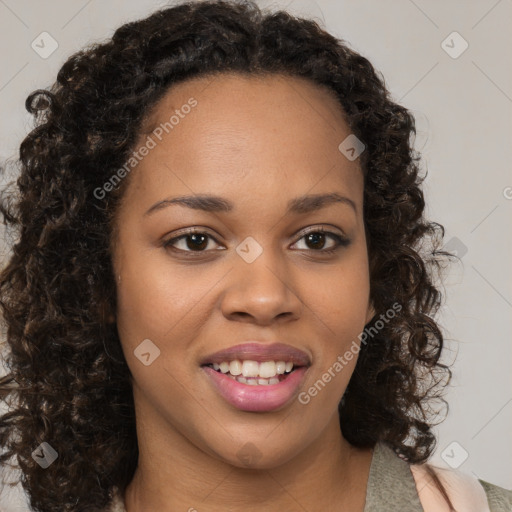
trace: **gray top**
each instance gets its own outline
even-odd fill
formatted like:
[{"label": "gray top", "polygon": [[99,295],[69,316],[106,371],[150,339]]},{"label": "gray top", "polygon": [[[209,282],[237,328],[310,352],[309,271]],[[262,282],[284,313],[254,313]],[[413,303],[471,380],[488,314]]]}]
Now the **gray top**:
[{"label": "gray top", "polygon": [[[425,512],[420,501],[415,482],[409,463],[401,458],[389,447],[383,443],[377,443],[374,447],[367,486],[366,499],[364,512],[407,512]],[[512,492],[503,488],[478,479],[484,489],[488,499],[490,512],[512,512]],[[105,512],[126,512],[120,495],[116,492],[111,507]]]},{"label": "gray top", "polygon": [[410,469],[409,463],[399,457],[393,450],[383,443],[377,443],[374,448],[368,481],[364,512],[392,512],[398,510],[402,512],[424,512],[418,495],[414,478]]},{"label": "gray top", "polygon": [[[364,512],[393,512],[397,510],[404,512],[425,512],[420,501],[415,482],[409,463],[402,459],[389,447],[382,443],[377,443],[374,450],[368,482]],[[512,491],[503,488],[482,480],[478,479],[486,494],[490,512],[512,512]]]}]

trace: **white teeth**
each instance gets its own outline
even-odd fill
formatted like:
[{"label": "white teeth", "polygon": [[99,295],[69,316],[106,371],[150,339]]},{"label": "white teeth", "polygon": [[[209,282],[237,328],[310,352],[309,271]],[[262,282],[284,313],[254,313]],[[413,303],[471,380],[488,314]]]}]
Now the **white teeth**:
[{"label": "white teeth", "polygon": [[266,378],[270,378],[275,376],[276,374],[276,365],[274,361],[268,361],[270,362],[266,362],[260,363],[259,368],[259,376],[266,379]]},{"label": "white teeth", "polygon": [[244,377],[258,377],[259,373],[259,363],[255,361],[248,360],[244,361],[243,360],[242,369],[242,373]]},{"label": "white teeth", "polygon": [[234,360],[236,361],[232,361],[229,365],[229,371],[232,375],[237,376],[242,374],[242,363],[238,360]]},{"label": "white teeth", "polygon": [[277,363],[276,361],[276,373],[279,374],[284,374],[286,370],[286,362],[282,361],[278,361]]},{"label": "white teeth", "polygon": [[[271,361],[259,362],[251,360],[235,360],[231,361],[224,361],[219,364],[217,363],[212,364],[214,370],[227,374],[236,378],[239,382],[246,383],[251,385],[258,384],[258,379],[262,379],[260,385],[275,384],[279,382],[278,375],[283,375],[292,371],[294,366],[293,362],[277,361]],[[254,382],[250,379],[254,377]]]},{"label": "white teeth", "polygon": [[246,378],[241,375],[235,376],[228,374],[227,376],[236,381],[243,384],[252,385],[272,385],[279,384],[280,381],[278,377],[273,377],[269,379],[261,378],[262,377],[254,378]]}]

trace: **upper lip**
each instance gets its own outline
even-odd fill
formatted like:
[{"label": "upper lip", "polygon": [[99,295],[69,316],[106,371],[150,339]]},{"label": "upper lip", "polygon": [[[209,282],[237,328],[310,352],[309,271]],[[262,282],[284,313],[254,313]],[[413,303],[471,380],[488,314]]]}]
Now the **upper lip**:
[{"label": "upper lip", "polygon": [[223,362],[229,362],[235,360],[250,360],[259,362],[272,361],[278,361],[291,362],[296,366],[310,366],[310,358],[306,353],[296,348],[286,344],[281,343],[265,344],[258,342],[249,342],[227,348],[209,355],[202,360],[201,366],[215,363],[220,364]]}]

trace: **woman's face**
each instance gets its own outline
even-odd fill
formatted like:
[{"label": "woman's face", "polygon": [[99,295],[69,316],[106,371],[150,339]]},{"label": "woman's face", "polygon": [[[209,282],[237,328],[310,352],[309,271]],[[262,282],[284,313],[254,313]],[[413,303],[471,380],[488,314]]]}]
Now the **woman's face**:
[{"label": "woman's face", "polygon": [[[355,367],[357,357],[337,359],[359,344],[358,335],[374,314],[369,304],[369,273],[363,217],[363,178],[358,159],[347,159],[338,147],[351,133],[333,96],[306,80],[273,75],[262,78],[225,74],[183,82],[172,88],[158,104],[139,139],[140,161],[133,171],[117,217],[118,234],[114,254],[118,301],[117,325],[127,363],[132,373],[138,428],[157,436],[164,452],[166,442],[178,443],[190,454],[199,452],[242,468],[249,458],[255,467],[272,467],[291,459],[320,437],[328,425],[338,422],[337,407]],[[214,196],[224,203],[206,199],[199,202],[170,202],[181,196]],[[311,201],[307,196],[337,193],[341,201]],[[208,365],[230,362],[228,376]],[[295,371],[270,377],[273,373],[290,370],[281,364],[294,362]],[[191,227],[199,233],[175,240]],[[234,378],[241,370],[246,374],[246,384]],[[349,240],[348,245],[340,244],[336,236]],[[274,343],[285,344],[280,350],[269,346]],[[231,349],[228,354],[214,354]]]}]

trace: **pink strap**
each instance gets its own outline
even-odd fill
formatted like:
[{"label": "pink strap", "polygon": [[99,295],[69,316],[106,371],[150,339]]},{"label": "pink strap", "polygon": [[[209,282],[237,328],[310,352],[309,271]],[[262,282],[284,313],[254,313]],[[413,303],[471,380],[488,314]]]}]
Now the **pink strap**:
[{"label": "pink strap", "polygon": [[[490,512],[486,494],[484,489],[476,477],[457,470],[441,468],[431,465],[430,466],[435,471],[439,479],[442,483],[455,509],[460,512]],[[411,464],[410,467],[413,475],[420,500],[425,512],[450,512],[450,508],[437,488],[431,476],[427,474],[426,464]]]}]

